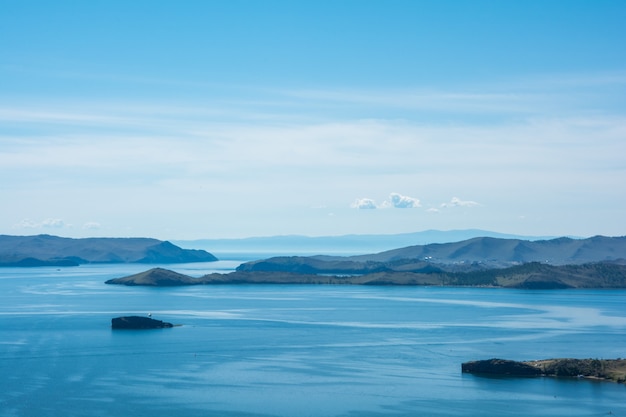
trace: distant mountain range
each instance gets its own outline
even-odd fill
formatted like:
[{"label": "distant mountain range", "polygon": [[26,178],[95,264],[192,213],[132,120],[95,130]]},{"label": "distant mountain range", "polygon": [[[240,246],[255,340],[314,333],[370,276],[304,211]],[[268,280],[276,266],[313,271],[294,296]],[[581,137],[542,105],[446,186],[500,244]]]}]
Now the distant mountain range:
[{"label": "distant mountain range", "polygon": [[357,274],[388,271],[405,272],[420,272],[431,271],[464,272],[497,268],[504,268],[532,262],[537,262],[552,265],[577,265],[596,262],[626,262],[626,237],[611,237],[598,236],[584,239],[561,238],[535,241],[486,237],[479,237],[452,243],[418,245],[372,254],[343,257],[323,255],[305,257],[301,256],[284,256],[248,262],[239,266],[238,271],[274,271],[325,274]]},{"label": "distant mountain range", "polygon": [[234,272],[226,274],[215,273],[196,278],[161,269],[154,269],[135,275],[109,280],[108,284],[165,286],[227,284],[338,284],[381,285],[434,285],[479,286],[533,289],[590,288],[626,288],[626,237],[609,237],[597,236],[586,239],[561,238],[535,241],[481,237],[450,243],[418,245],[368,255],[346,256],[280,256],[243,263]]},{"label": "distant mountain range", "polygon": [[47,235],[25,236],[16,236],[0,235],[0,266],[72,266],[89,263],[144,263],[148,264],[163,263],[209,262],[218,260],[215,256],[203,250],[197,250],[183,249],[167,241],[163,241],[147,238],[95,238],[73,239]]},{"label": "distant mountain range", "polygon": [[292,255],[336,254],[343,255],[366,254],[410,246],[427,244],[456,242],[476,237],[489,237],[507,239],[541,240],[554,238],[554,236],[528,236],[500,233],[476,229],[443,231],[437,230],[428,230],[419,232],[399,234],[351,235],[313,237],[297,235],[287,235],[263,237],[254,237],[235,239],[172,240],[173,243],[185,248],[206,249],[216,254],[222,259],[230,253],[240,253],[244,252],[262,254],[266,253]]}]

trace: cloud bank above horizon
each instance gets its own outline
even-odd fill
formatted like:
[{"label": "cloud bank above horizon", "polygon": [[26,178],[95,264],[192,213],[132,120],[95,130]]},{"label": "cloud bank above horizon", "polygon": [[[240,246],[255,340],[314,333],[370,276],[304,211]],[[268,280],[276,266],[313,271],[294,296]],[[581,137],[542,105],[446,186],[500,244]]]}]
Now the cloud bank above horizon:
[{"label": "cloud bank above horizon", "polygon": [[[526,235],[624,235],[623,209],[626,197],[621,191],[626,180],[626,65],[616,33],[626,35],[620,16],[626,16],[626,6],[559,2],[550,5],[480,2],[474,6],[490,9],[494,19],[454,2],[456,8],[399,1],[394,7],[364,7],[358,2],[288,5],[271,2],[263,8],[253,4],[244,11],[229,5],[199,4],[167,8],[164,2],[151,3],[151,14],[139,3],[128,5],[123,17],[115,4],[99,9],[102,21],[90,19],[97,5],[60,3],[55,7],[37,1],[36,10],[18,4],[0,6],[0,39],[14,39],[14,43],[0,41],[0,143],[0,234],[27,234],[52,231],[68,236],[146,236],[169,239],[291,234],[320,235],[399,233],[430,229],[482,229]],[[584,20],[587,44],[576,42],[567,34],[578,33]],[[384,30],[374,37],[365,21],[374,17]],[[113,37],[109,24],[118,19],[128,22]],[[232,31],[228,23],[247,27],[250,31]],[[366,20],[351,19],[356,12]],[[337,20],[326,19],[330,10]]]}]

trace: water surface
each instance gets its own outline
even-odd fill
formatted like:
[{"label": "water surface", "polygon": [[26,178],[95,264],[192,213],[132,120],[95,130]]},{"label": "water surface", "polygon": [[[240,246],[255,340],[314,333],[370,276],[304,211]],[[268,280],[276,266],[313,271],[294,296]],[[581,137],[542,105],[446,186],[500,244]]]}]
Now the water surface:
[{"label": "water surface", "polygon": [[[105,280],[146,270],[146,265],[101,265],[70,268],[4,268],[0,270],[0,415],[5,416],[294,416],[500,416],[504,415],[577,416],[626,415],[626,386],[613,383],[571,379],[531,378],[483,378],[459,372],[463,361],[495,357],[522,360],[556,357],[609,358],[626,357],[626,290],[579,290],[533,291],[469,288],[270,285],[226,285],[167,288],[128,287],[104,285]],[[110,319],[121,315],[149,315],[181,326],[170,329],[143,331],[111,331]],[[165,266],[194,276],[235,267],[238,262],[228,261],[219,263]]]}]

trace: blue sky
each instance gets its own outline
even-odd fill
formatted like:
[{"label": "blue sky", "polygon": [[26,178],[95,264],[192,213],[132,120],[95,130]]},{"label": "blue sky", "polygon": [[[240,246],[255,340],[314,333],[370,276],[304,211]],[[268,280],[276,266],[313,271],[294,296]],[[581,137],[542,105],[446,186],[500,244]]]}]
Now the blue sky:
[{"label": "blue sky", "polygon": [[147,236],[165,239],[183,239],[301,234],[315,236],[477,228],[525,235],[626,235],[626,191],[626,2],[617,1],[225,1],[0,1],[0,234],[50,233],[65,236]]}]

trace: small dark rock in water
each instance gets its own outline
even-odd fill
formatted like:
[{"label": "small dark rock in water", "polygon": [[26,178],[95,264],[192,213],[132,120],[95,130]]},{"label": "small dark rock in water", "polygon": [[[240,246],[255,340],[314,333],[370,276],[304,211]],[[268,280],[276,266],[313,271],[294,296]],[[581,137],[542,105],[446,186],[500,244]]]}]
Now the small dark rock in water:
[{"label": "small dark rock in water", "polygon": [[173,327],[173,324],[159,320],[153,319],[148,317],[136,316],[123,316],[125,317],[112,318],[112,329],[149,329],[168,328]]},{"label": "small dark rock in water", "polygon": [[542,374],[542,370],[526,363],[509,360],[499,359],[493,359],[468,362],[462,364],[462,372],[470,373],[517,376],[538,376]]}]

